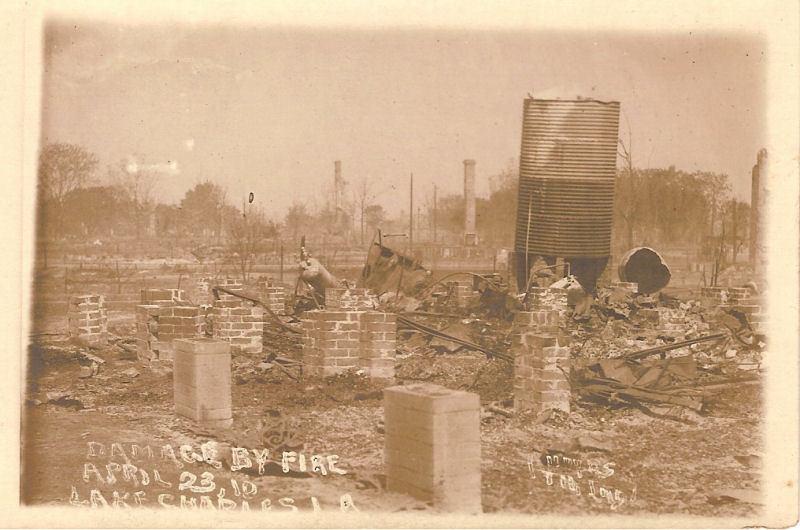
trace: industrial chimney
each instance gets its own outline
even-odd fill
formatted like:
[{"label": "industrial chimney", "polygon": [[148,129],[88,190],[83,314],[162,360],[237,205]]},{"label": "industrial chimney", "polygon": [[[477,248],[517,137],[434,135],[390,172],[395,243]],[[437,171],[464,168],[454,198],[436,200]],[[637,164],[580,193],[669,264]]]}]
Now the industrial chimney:
[{"label": "industrial chimney", "polygon": [[464,165],[464,187],[465,209],[465,245],[469,246],[473,246],[477,244],[476,229],[475,189],[475,160],[468,159],[463,161]]},{"label": "industrial chimney", "polygon": [[335,174],[334,175],[334,206],[337,212],[339,211],[341,198],[340,195],[342,186],[341,165],[341,160],[335,160],[334,163]]}]

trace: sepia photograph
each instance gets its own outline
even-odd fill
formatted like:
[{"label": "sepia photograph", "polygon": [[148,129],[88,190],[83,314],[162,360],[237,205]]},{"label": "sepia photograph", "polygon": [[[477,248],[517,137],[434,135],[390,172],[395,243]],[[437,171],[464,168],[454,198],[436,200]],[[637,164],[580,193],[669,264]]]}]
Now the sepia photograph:
[{"label": "sepia photograph", "polygon": [[[596,25],[583,13],[560,13],[567,24],[548,24],[547,3],[508,3],[510,24],[492,23],[505,4],[465,3],[469,23],[448,3],[425,19],[419,3],[388,2],[379,16],[365,3],[319,3],[320,10],[275,2],[235,13],[228,3],[174,3],[161,10],[53,8],[28,19],[26,83],[37,85],[25,152],[29,154],[22,279],[19,425],[9,424],[19,443],[19,479],[10,475],[23,514],[62,513],[46,520],[54,527],[101,520],[113,525],[216,524],[395,527],[444,526],[787,526],[797,521],[797,93],[786,95],[788,124],[776,123],[776,60],[796,76],[796,49],[788,59],[763,24],[702,27],[687,15],[672,25]],[[769,441],[778,427],[786,430],[781,451]]]}]

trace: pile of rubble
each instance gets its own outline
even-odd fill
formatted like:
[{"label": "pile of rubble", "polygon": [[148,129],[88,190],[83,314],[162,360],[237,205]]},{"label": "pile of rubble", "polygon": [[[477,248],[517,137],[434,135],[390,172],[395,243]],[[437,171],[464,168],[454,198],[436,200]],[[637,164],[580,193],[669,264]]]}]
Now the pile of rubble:
[{"label": "pile of rubble", "polygon": [[[441,355],[470,356],[485,363],[479,367],[467,362],[464,369],[448,367],[448,383],[458,379],[460,388],[475,389],[481,376],[493,374],[494,397],[518,411],[557,408],[569,412],[570,401],[632,406],[654,414],[675,416],[676,407],[701,413],[714,388],[757,378],[764,344],[763,316],[756,292],[746,288],[706,287],[697,299],[679,300],[658,291],[669,278],[669,271],[647,277],[645,265],[654,259],[641,248],[629,258],[619,277],[643,277],[647,288],[630,281],[615,281],[588,295],[574,276],[537,275],[524,293],[515,295],[499,274],[453,273],[434,281],[419,263],[380,247],[364,270],[372,289],[338,280],[304,250],[300,278],[290,299],[287,288],[262,279],[250,288],[235,280],[201,278],[197,284],[198,303],[191,302],[180,289],[143,289],[141,305],[137,306],[135,339],[116,336],[110,345],[124,355],[150,364],[173,359],[172,343],[177,339],[211,337],[228,343],[235,359],[250,355],[247,370],[258,374],[274,366],[293,377],[327,378],[355,371],[375,380],[416,379],[436,380],[437,374],[428,367]],[[89,348],[109,344],[103,296],[88,295],[70,305],[70,334]],[[84,377],[96,375],[101,364],[96,360],[81,370]],[[487,369],[489,362],[505,364],[505,369]],[[392,281],[380,283],[379,271]]]}]

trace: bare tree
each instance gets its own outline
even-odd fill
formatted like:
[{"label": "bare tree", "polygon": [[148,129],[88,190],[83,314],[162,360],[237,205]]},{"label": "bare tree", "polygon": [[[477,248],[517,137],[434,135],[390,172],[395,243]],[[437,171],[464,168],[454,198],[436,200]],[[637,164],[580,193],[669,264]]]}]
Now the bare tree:
[{"label": "bare tree", "polygon": [[360,244],[363,245],[365,241],[366,215],[367,210],[376,196],[372,191],[372,182],[364,176],[358,183],[354,192],[355,196],[355,202],[356,206],[359,210],[360,232]]},{"label": "bare tree", "polygon": [[624,166],[617,179],[617,186],[628,186],[624,193],[615,193],[618,198],[617,210],[625,222],[626,232],[626,248],[633,248],[633,233],[634,225],[638,222],[639,210],[639,203],[637,199],[636,186],[637,174],[633,166],[632,147],[632,139],[629,127],[628,143],[626,144],[620,137],[618,140],[618,156],[622,159]]},{"label": "bare tree", "polygon": [[274,237],[276,233],[274,225],[266,222],[262,212],[245,207],[245,212],[236,215],[228,224],[228,244],[230,253],[240,272],[243,283],[247,283],[254,266],[258,257],[266,251],[269,237]]},{"label": "bare tree", "polygon": [[96,156],[80,146],[63,143],[52,143],[44,146],[40,154],[39,160],[38,175],[40,191],[40,199],[46,206],[47,216],[52,213],[52,224],[59,234],[62,230],[64,203],[65,199],[69,193],[84,186],[92,176],[98,164]]},{"label": "bare tree", "polygon": [[299,236],[311,223],[312,217],[308,212],[304,203],[294,202],[286,214],[284,221],[284,226],[291,231],[293,240],[297,245],[299,242]]}]

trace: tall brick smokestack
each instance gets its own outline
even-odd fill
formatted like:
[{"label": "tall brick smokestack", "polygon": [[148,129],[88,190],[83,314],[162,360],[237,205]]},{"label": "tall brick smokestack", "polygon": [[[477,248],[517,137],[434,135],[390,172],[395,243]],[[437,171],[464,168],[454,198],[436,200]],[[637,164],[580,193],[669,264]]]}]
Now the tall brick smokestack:
[{"label": "tall brick smokestack", "polygon": [[341,205],[340,204],[341,197],[340,196],[342,184],[341,167],[341,160],[335,160],[334,163],[335,174],[334,177],[334,206],[336,209],[338,216],[338,211]]},{"label": "tall brick smokestack", "polygon": [[476,235],[476,218],[475,195],[475,169],[476,161],[469,159],[464,160],[464,187],[465,209],[465,245],[475,245],[477,240]]}]

